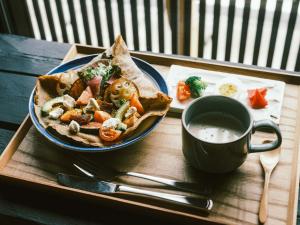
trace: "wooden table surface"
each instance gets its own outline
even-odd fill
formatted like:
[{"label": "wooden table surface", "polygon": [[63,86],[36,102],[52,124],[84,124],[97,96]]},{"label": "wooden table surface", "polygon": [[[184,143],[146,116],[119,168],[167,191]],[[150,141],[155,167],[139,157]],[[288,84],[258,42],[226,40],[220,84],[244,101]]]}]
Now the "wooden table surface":
[{"label": "wooden table surface", "polygon": [[[1,153],[21,123],[28,112],[28,100],[35,83],[36,76],[47,72],[59,64],[71,46],[72,45],[53,42],[41,41],[19,36],[0,34],[0,88],[1,92],[0,97],[0,149]],[[62,196],[58,196],[54,193],[46,193],[38,190],[34,190],[1,182],[0,191],[0,224],[30,224],[34,223],[51,224],[117,224],[121,220],[123,224],[137,224],[142,222],[144,224],[165,224],[169,222],[165,218],[154,218],[147,215],[134,214],[100,206],[93,203],[81,200],[76,200]],[[297,224],[300,224],[300,212],[298,206],[298,211]]]}]

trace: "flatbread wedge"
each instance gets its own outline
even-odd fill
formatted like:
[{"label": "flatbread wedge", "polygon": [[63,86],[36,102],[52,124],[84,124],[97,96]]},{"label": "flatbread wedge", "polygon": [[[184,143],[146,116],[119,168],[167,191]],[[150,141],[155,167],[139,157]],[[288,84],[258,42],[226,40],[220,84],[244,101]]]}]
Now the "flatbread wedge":
[{"label": "flatbread wedge", "polygon": [[[59,136],[75,142],[80,145],[95,147],[101,147],[118,143],[127,138],[134,135],[136,130],[146,120],[150,117],[164,116],[167,112],[173,99],[157,89],[154,85],[135,64],[130,55],[126,45],[121,36],[118,36],[113,45],[103,53],[98,55],[90,62],[79,69],[51,75],[42,75],[37,80],[34,101],[35,113],[41,125],[45,128]],[[114,127],[109,127],[109,129],[116,129],[118,137],[113,140],[108,140],[100,135],[101,131],[108,126],[107,118],[113,121],[114,116],[120,123]],[[80,125],[79,131],[75,132],[71,128],[71,120]],[[99,120],[95,112],[100,110],[102,112],[97,115],[108,115],[105,121]],[[123,89],[114,90],[121,84],[128,89],[125,95],[121,95]],[[96,132],[86,132],[89,128],[95,126]],[[70,120],[67,113],[71,114]],[[122,107],[127,109],[122,111]],[[102,110],[106,110],[105,114]]]}]

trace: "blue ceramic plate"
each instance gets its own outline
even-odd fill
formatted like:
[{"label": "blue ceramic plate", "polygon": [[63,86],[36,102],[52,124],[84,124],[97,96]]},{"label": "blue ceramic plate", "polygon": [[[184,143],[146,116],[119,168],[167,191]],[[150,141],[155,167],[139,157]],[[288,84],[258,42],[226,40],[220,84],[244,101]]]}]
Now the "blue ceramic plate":
[{"label": "blue ceramic plate", "polygon": [[[110,151],[122,148],[130,145],[139,141],[146,136],[147,136],[162,119],[163,117],[148,118],[151,120],[146,121],[140,125],[140,127],[134,136],[128,138],[123,140],[120,143],[109,146],[101,147],[88,147],[81,145],[78,143],[62,139],[41,126],[35,114],[34,107],[34,102],[35,88],[31,94],[29,102],[29,113],[33,123],[39,132],[51,142],[63,148],[76,151],[87,152],[99,152]],[[133,60],[136,64],[144,73],[157,87],[160,90],[166,94],[168,94],[167,84],[159,72],[146,62],[140,59],[132,57]],[[72,60],[61,65],[60,65],[49,72],[48,74],[53,74],[57,73],[64,72],[71,69],[77,69],[91,61],[91,60],[98,55],[95,54]]]}]

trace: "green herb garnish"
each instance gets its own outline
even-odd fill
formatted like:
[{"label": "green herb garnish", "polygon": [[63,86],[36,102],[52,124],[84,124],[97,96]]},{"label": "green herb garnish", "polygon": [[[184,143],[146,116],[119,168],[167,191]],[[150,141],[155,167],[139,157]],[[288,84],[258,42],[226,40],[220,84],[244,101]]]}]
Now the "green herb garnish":
[{"label": "green herb garnish", "polygon": [[102,76],[102,78],[100,86],[100,91],[103,92],[107,81],[109,81],[109,80],[112,76],[119,75],[121,74],[121,70],[119,66],[115,65],[111,65],[111,64],[110,62],[109,66],[106,67],[105,72]]},{"label": "green herb garnish", "polygon": [[101,85],[106,83],[113,75],[119,75],[121,74],[121,70],[119,66],[115,65],[111,65],[110,63],[110,65],[106,67],[105,72],[102,77]]},{"label": "green herb garnish", "polygon": [[79,72],[78,74],[80,78],[86,82],[90,81],[91,80],[96,76],[100,75],[102,76],[104,76],[102,75],[106,73],[106,66],[103,64],[101,64],[97,67],[89,67],[83,71]]},{"label": "green herb garnish", "polygon": [[110,60],[108,67],[105,65],[101,63],[99,63],[97,67],[95,67],[91,66],[85,69],[84,71],[78,72],[78,75],[83,81],[87,82],[91,80],[96,76],[102,76],[102,78],[100,86],[100,95],[102,95],[105,89],[105,86],[106,84],[112,76],[118,76],[121,74],[121,70],[119,66],[115,65],[112,65]]}]

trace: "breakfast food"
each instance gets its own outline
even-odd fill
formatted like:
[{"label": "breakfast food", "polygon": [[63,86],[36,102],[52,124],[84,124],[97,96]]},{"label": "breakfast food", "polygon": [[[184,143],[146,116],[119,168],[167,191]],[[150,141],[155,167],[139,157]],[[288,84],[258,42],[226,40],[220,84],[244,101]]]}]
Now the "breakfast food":
[{"label": "breakfast food", "polygon": [[242,84],[240,80],[236,78],[223,78],[225,79],[221,79],[216,85],[216,94],[219,94],[225,96],[234,98],[238,98],[243,90]]},{"label": "breakfast food", "polygon": [[135,64],[130,56],[127,48],[121,36],[119,36],[112,47],[96,57],[91,62],[79,69],[51,75],[45,75],[38,77],[34,102],[36,116],[43,127],[54,130],[58,134],[85,145],[100,147],[113,144],[121,141],[126,137],[132,135],[139,125],[147,118],[153,116],[161,116],[165,115],[169,108],[172,99],[168,96],[157,89],[154,85]]},{"label": "breakfast food", "polygon": [[252,108],[257,109],[265,108],[268,104],[267,100],[265,98],[267,94],[267,89],[265,88],[261,88],[257,89],[254,89],[248,90],[248,97],[250,105]]},{"label": "breakfast food", "polygon": [[207,85],[204,81],[201,80],[201,77],[195,76],[191,76],[184,81],[179,81],[177,85],[177,99],[180,101],[184,101],[190,98],[190,97],[197,98],[201,96],[202,96],[203,91],[206,89]]},{"label": "breakfast food", "polygon": [[184,101],[190,98],[191,94],[190,88],[187,84],[186,85],[184,81],[179,81],[177,85],[177,99],[180,101]]}]

